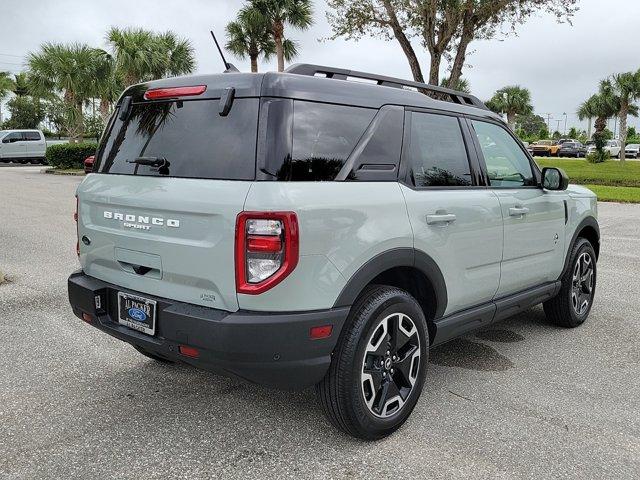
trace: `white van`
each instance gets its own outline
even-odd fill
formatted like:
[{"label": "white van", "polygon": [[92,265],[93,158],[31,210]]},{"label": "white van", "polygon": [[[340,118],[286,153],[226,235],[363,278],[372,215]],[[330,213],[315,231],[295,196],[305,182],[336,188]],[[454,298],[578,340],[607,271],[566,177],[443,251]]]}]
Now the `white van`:
[{"label": "white van", "polygon": [[26,163],[30,161],[32,163],[45,163],[46,141],[43,133],[38,130],[4,130],[0,132],[0,161],[5,162],[13,162]]}]

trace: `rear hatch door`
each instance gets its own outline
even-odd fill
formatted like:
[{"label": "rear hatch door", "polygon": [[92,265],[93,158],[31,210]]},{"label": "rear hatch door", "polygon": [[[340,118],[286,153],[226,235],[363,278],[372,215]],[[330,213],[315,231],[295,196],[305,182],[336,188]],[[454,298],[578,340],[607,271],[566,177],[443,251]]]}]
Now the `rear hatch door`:
[{"label": "rear hatch door", "polygon": [[228,115],[220,115],[220,101],[216,98],[187,98],[147,101],[139,94],[120,104],[98,150],[94,171],[78,187],[79,215],[80,261],[84,271],[89,275],[127,289],[188,303],[234,311],[238,309],[235,287],[234,246],[236,216],[241,212],[252,181],[255,177],[255,156],[259,101],[255,98],[236,98]]}]

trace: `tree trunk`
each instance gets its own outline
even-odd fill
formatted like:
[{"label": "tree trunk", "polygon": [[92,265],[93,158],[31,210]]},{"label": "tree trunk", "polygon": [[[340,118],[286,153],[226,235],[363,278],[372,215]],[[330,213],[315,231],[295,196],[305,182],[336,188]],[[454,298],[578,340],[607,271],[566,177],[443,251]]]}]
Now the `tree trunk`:
[{"label": "tree trunk", "polygon": [[434,51],[431,55],[430,65],[429,82],[432,85],[439,85],[439,73],[441,61],[442,56],[440,52],[434,50]]},{"label": "tree trunk", "polygon": [[627,119],[629,107],[628,103],[623,102],[619,113],[620,126],[620,130],[619,139],[621,144],[621,148],[619,156],[620,162],[624,163],[626,158],[625,154],[625,150],[627,135]]},{"label": "tree trunk", "polygon": [[83,142],[84,128],[83,108],[83,104],[82,100],[78,100],[76,106],[77,111],[76,136],[76,142],[79,143]]},{"label": "tree trunk", "polygon": [[590,116],[588,119],[588,131],[587,133],[588,139],[591,139],[592,131],[592,119]]},{"label": "tree trunk", "polygon": [[250,55],[251,67],[251,72],[253,73],[257,73],[258,71],[258,64],[257,59],[258,57],[259,56],[251,54],[253,55]]},{"label": "tree trunk", "polygon": [[273,32],[276,51],[277,58],[278,72],[284,72],[284,61],[283,40],[284,26],[281,21],[277,21],[274,25]]},{"label": "tree trunk", "polygon": [[100,116],[105,126],[107,124],[109,117],[111,113],[111,104],[108,100],[103,98],[100,102],[99,108]]},{"label": "tree trunk", "polygon": [[516,114],[513,112],[506,112],[507,119],[507,123],[509,128],[512,132],[515,132],[515,128]]},{"label": "tree trunk", "polygon": [[473,2],[469,2],[464,17],[461,36],[458,45],[457,50],[449,78],[450,85],[456,85],[461,77],[466,57],[466,51],[469,44],[474,39],[475,29],[473,18]]},{"label": "tree trunk", "polygon": [[383,0],[384,7],[390,20],[391,27],[394,33],[394,36],[400,45],[408,61],[413,77],[416,82],[424,83],[424,79],[418,59],[410,41],[405,34],[399,22],[394,8],[391,3],[391,0]]}]

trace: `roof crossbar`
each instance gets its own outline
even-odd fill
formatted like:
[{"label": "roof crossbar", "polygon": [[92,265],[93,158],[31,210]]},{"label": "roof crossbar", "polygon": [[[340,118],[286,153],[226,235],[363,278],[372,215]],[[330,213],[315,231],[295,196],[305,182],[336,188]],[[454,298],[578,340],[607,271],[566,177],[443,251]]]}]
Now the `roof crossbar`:
[{"label": "roof crossbar", "polygon": [[344,80],[367,81],[383,86],[404,89],[407,87],[421,91],[427,91],[435,93],[439,96],[446,97],[454,103],[488,109],[485,104],[476,97],[467,93],[446,88],[429,84],[369,73],[332,67],[309,64],[294,64],[285,70],[286,73],[309,76],[323,76],[327,78]]}]

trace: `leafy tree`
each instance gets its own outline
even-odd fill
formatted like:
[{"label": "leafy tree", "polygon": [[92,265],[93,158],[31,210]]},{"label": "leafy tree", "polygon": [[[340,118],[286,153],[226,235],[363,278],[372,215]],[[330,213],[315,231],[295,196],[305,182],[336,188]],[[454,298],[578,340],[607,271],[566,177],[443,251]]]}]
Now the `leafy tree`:
[{"label": "leafy tree", "polygon": [[40,100],[25,96],[17,96],[8,101],[7,106],[10,113],[10,118],[3,123],[3,128],[8,129],[36,129],[45,117],[45,112]]},{"label": "leafy tree", "polygon": [[542,138],[546,138],[548,134],[547,129],[547,125],[543,117],[532,113],[528,114],[517,114],[515,122],[516,123],[523,136],[530,137],[539,135],[542,130],[544,130],[545,134]]},{"label": "leafy tree", "polygon": [[12,91],[16,96],[21,97],[29,95],[29,85],[28,76],[26,72],[20,72],[22,73],[15,74],[13,83],[14,83]]},{"label": "leafy tree", "polygon": [[524,23],[531,15],[544,11],[554,14],[559,22],[568,21],[577,10],[577,0],[367,0],[328,0],[328,5],[333,11],[326,14],[333,31],[333,38],[342,37],[357,39],[367,35],[382,37],[387,40],[396,39],[406,56],[414,78],[417,82],[424,82],[422,69],[412,42],[415,37],[427,50],[430,56],[429,83],[438,85],[441,65],[444,58],[450,65],[449,77],[454,85],[460,77],[465,64],[469,45],[475,40],[495,38],[508,32],[515,32],[517,26]]},{"label": "leafy tree", "polygon": [[552,135],[552,139],[556,140],[560,140],[558,139],[562,138],[562,134],[558,131],[554,131]]},{"label": "leafy tree", "polygon": [[63,101],[59,97],[55,96],[44,102],[45,117],[48,124],[54,127],[58,136],[59,137],[68,133],[65,130],[67,122],[66,112],[66,108]]},{"label": "leafy tree", "polygon": [[112,48],[115,66],[125,88],[131,85],[142,82],[165,77],[191,73],[195,68],[195,61],[193,48],[188,40],[179,38],[171,31],[159,34],[143,29],[120,29],[113,26],[107,33],[107,41]]},{"label": "leafy tree", "polygon": [[517,86],[506,86],[496,91],[494,95],[486,104],[488,108],[497,113],[505,113],[507,117],[507,122],[511,131],[515,130],[516,115],[524,115],[531,114],[533,110],[530,93],[528,89]]},{"label": "leafy tree", "polygon": [[287,24],[297,29],[305,30],[313,24],[313,10],[311,0],[252,0],[252,4],[264,17],[267,21],[269,30],[274,42],[278,68],[280,72],[284,70],[285,53],[284,44],[284,29]]},{"label": "leafy tree", "polygon": [[[636,72],[627,72],[613,75],[608,79],[601,82],[600,89],[603,95],[609,96],[609,102],[613,104],[617,107],[617,115],[620,121],[620,133],[619,138],[623,146],[626,145],[627,133],[627,123],[628,115],[637,115],[638,111],[638,106],[633,103],[640,98],[640,70]],[[625,162],[625,153],[623,148],[620,153],[620,161]]]},{"label": "leafy tree", "polygon": [[30,71],[29,76],[30,91],[36,96],[49,97],[53,94],[58,94],[62,96],[65,107],[65,127],[69,134],[72,141],[82,141],[84,128],[83,119],[83,106],[86,101],[93,96],[95,90],[96,66],[96,50],[84,44],[60,44],[46,43],[41,46],[39,53],[29,53],[28,62]]},{"label": "leafy tree", "polygon": [[609,128],[605,128],[602,132],[602,137],[603,135],[604,140],[611,140],[614,138],[614,134],[613,133]]},{"label": "leafy tree", "polygon": [[441,86],[462,92],[467,93],[471,93],[470,85],[467,79],[460,77],[456,83],[452,83],[450,78],[443,78],[440,83],[440,87]]},{"label": "leafy tree", "polygon": [[638,136],[636,128],[632,126],[629,126],[627,132],[628,137],[634,137],[634,138]]},{"label": "leafy tree", "polygon": [[568,137],[572,139],[578,139],[579,135],[580,137],[580,133],[575,127],[571,127],[568,134]]},{"label": "leafy tree", "polygon": [[86,136],[90,138],[95,138],[97,141],[105,127],[105,123],[101,115],[93,115],[85,117]]}]

